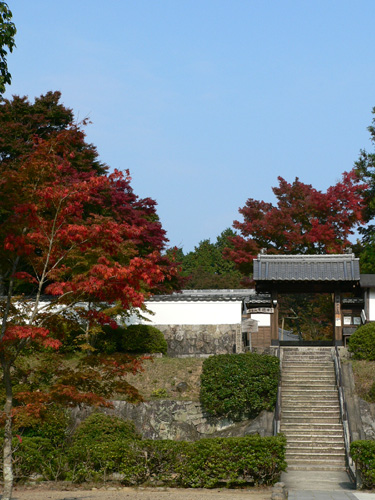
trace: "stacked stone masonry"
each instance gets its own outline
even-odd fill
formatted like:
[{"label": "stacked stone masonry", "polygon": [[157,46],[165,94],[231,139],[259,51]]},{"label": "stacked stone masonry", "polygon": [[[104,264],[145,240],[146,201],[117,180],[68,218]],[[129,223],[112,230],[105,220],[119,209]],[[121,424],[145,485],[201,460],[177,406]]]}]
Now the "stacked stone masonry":
[{"label": "stacked stone masonry", "polygon": [[205,357],[216,354],[228,354],[236,352],[236,344],[241,338],[241,324],[200,325],[174,325],[153,325],[157,328],[164,334],[168,347],[168,356],[173,357]]},{"label": "stacked stone masonry", "polygon": [[[114,409],[102,409],[101,411],[107,414],[112,414],[125,420],[133,421],[138,432],[146,439],[166,439],[194,441],[201,438],[212,437],[239,437],[247,435],[258,434],[262,436],[272,436],[273,412],[262,411],[254,420],[247,420],[236,423],[228,419],[212,418],[205,413],[198,402],[186,401],[160,400],[136,404],[132,404],[124,401],[113,401]],[[73,410],[73,421],[75,427],[94,411],[89,407],[78,407]]]}]

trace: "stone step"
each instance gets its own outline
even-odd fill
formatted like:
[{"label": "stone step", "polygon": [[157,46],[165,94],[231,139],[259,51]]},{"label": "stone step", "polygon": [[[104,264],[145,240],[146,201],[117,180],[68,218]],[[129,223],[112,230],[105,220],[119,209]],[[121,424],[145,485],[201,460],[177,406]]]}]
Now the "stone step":
[{"label": "stone step", "polygon": [[316,407],[312,407],[304,408],[294,407],[293,409],[283,408],[281,410],[281,418],[287,418],[291,416],[294,417],[304,417],[308,418],[313,417],[325,417],[323,416],[331,417],[335,417],[340,418],[341,416],[340,410],[338,407],[326,408]]},{"label": "stone step", "polygon": [[313,357],[300,357],[297,356],[293,357],[284,357],[281,362],[283,366],[288,365],[294,366],[298,365],[307,367],[322,366],[330,367],[334,366],[334,362],[333,362],[332,358]]},{"label": "stone step", "polygon": [[309,391],[323,390],[336,389],[334,383],[328,383],[324,381],[312,381],[308,382],[308,381],[304,382],[298,381],[300,382],[283,381],[280,388],[290,390],[290,389],[302,391],[311,390]]},{"label": "stone step", "polygon": [[316,353],[331,354],[332,352],[333,347],[331,346],[301,346],[297,345],[299,346],[283,346],[282,348],[284,353],[305,353],[307,354]]},{"label": "stone step", "polygon": [[334,363],[332,359],[322,359],[316,358],[309,360],[305,358],[290,357],[282,359],[282,367],[300,367],[302,368],[307,366],[313,368],[317,366],[322,367],[334,367]]},{"label": "stone step", "polygon": [[337,390],[336,386],[336,382],[334,379],[330,381],[324,380],[307,379],[303,380],[290,379],[290,380],[281,379],[281,388],[288,389],[292,389],[299,390],[297,389],[308,390],[322,390],[326,389]]},{"label": "stone step", "polygon": [[313,453],[309,451],[305,452],[290,452],[287,449],[286,454],[286,460],[288,463],[299,462],[315,463],[323,461],[329,461],[330,463],[339,464],[345,465],[345,452],[341,451],[329,453]]},{"label": "stone step", "polygon": [[287,436],[288,450],[310,450],[314,451],[318,449],[321,450],[328,450],[332,449],[335,450],[339,450],[345,453],[345,446],[343,438],[332,438],[332,441],[330,441],[325,438],[324,439],[320,437],[311,441],[303,440],[296,440]]},{"label": "stone step", "polygon": [[308,408],[303,409],[297,408],[293,408],[291,409],[287,408],[281,409],[281,416],[289,416],[291,415],[296,416],[304,416],[302,415],[311,416],[324,416],[326,415],[331,417],[334,416],[340,416],[340,411],[338,406],[331,409],[322,409],[318,407]]},{"label": "stone step", "polygon": [[291,423],[295,424],[300,423],[310,423],[308,424],[317,423],[315,424],[324,423],[335,423],[339,424],[341,422],[340,421],[339,417],[335,416],[331,417],[324,416],[318,417],[320,416],[303,417],[299,416],[293,417],[294,416],[290,416],[286,417],[282,417],[282,421],[286,423]]},{"label": "stone step", "polygon": [[310,368],[320,367],[325,368],[331,368],[335,366],[332,360],[317,359],[311,360],[292,358],[284,358],[282,361],[283,368],[306,368],[307,366]]},{"label": "stone step", "polygon": [[310,351],[301,352],[303,351],[296,352],[292,352],[284,351],[283,354],[282,358],[283,360],[288,359],[319,359],[323,360],[332,361],[332,352],[314,351],[308,352]]},{"label": "stone step", "polygon": [[343,429],[339,427],[342,424],[338,424],[338,427],[333,429],[327,429],[326,427],[322,429],[318,428],[309,430],[307,429],[295,429],[292,426],[288,427],[284,427],[282,432],[286,435],[288,439],[303,439],[310,440],[314,439],[318,440],[327,439],[343,439]]},{"label": "stone step", "polygon": [[330,379],[335,378],[335,372],[332,370],[328,370],[322,371],[324,370],[309,371],[287,370],[282,370],[282,378],[286,378],[303,379],[321,379],[319,378]]},{"label": "stone step", "polygon": [[305,443],[309,445],[318,445],[322,444],[323,446],[334,445],[344,443],[344,438],[343,434],[324,434],[326,433],[305,435],[289,433],[282,433],[285,435],[288,444],[303,444]]},{"label": "stone step", "polygon": [[295,357],[289,357],[282,359],[282,367],[308,367],[313,368],[317,366],[322,367],[327,367],[331,368],[334,367],[334,363],[332,359],[324,359],[314,358],[310,359]]},{"label": "stone step", "polygon": [[338,430],[343,431],[342,425],[343,424],[339,422],[335,423],[310,423],[304,422],[292,424],[292,423],[281,422],[281,428],[289,429],[291,428],[302,432],[313,431],[321,431]]},{"label": "stone step", "polygon": [[304,376],[302,377],[287,374],[287,375],[283,374],[281,378],[281,384],[286,386],[290,385],[291,386],[308,386],[327,385],[327,387],[336,385],[336,377],[333,375],[323,376],[325,375],[318,375],[311,377]]},{"label": "stone step", "polygon": [[325,390],[311,391],[306,390],[300,391],[294,390],[291,388],[281,388],[281,394],[285,401],[295,402],[296,400],[305,401],[334,401],[338,400],[338,394],[336,389],[329,390],[323,391]]},{"label": "stone step", "polygon": [[338,409],[340,408],[338,399],[324,400],[321,399],[317,400],[309,400],[305,397],[301,399],[296,397],[286,397],[282,399],[282,404],[285,408],[289,407],[302,409],[305,408],[327,408]]},{"label": "stone step", "polygon": [[322,442],[316,443],[297,441],[292,441],[288,440],[288,446],[287,453],[292,452],[303,453],[322,454],[331,453],[336,454],[345,453],[345,448],[343,440],[341,438],[340,442],[334,443],[326,443]]},{"label": "stone step", "polygon": [[296,397],[300,396],[301,397],[309,400],[314,399],[316,400],[334,398],[338,399],[338,390],[334,387],[327,388],[326,390],[322,389],[314,390],[304,389],[303,391],[299,391],[291,387],[286,388],[282,386],[281,387],[282,394],[287,395],[289,394],[292,397]]},{"label": "stone step", "polygon": [[338,392],[336,387],[335,386],[331,386],[326,388],[314,388],[304,387],[302,391],[298,389],[295,385],[291,385],[287,387],[282,385],[281,388],[283,393],[287,393],[296,394],[302,393],[306,396],[308,394],[312,396],[317,395],[315,396],[324,395],[328,395],[332,396],[333,394],[338,395]]},{"label": "stone step", "polygon": [[333,465],[328,462],[325,463],[321,464],[294,463],[292,464],[288,463],[287,471],[329,471],[333,472],[336,471],[340,471],[346,472],[346,465]]},{"label": "stone step", "polygon": [[306,367],[292,367],[288,368],[282,367],[282,373],[284,374],[298,376],[304,376],[327,375],[334,375],[335,371],[330,367],[313,367],[306,369]]}]

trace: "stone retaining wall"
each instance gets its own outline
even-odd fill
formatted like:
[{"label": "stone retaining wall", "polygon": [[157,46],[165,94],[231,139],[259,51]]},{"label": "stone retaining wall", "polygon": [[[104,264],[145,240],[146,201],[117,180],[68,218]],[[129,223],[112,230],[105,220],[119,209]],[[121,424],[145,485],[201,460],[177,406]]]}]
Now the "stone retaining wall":
[{"label": "stone retaining wall", "polygon": [[375,403],[369,403],[361,399],[360,400],[359,407],[361,418],[364,435],[364,439],[369,440],[375,440]]},{"label": "stone retaining wall", "polygon": [[235,352],[236,340],[241,337],[241,324],[199,325],[174,325],[153,325],[163,333],[166,339],[168,346],[168,356],[173,357],[205,357],[215,354],[225,354]]},{"label": "stone retaining wall", "polygon": [[[114,401],[114,409],[100,409],[107,414],[113,414],[125,420],[132,420],[144,439],[165,439],[193,441],[204,437],[238,437],[257,433],[263,436],[272,436],[273,413],[264,411],[253,420],[247,420],[235,423],[227,419],[212,418],[206,415],[198,402],[184,401],[161,400],[136,404],[136,405],[122,401]],[[73,419],[75,426],[85,419],[94,409],[85,408],[74,408],[73,413]]]}]

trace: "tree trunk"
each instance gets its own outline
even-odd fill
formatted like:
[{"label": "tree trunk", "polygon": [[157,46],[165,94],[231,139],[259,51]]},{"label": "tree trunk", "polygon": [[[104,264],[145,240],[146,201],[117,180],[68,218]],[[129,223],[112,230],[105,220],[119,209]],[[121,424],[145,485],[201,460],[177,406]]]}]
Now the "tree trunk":
[{"label": "tree trunk", "polygon": [[4,437],[3,460],[3,469],[4,489],[2,497],[2,500],[11,500],[13,485],[13,475],[12,452],[12,419],[13,395],[11,381],[10,368],[8,364],[2,360],[4,383],[6,394],[6,400],[4,410],[6,420],[5,422]]}]

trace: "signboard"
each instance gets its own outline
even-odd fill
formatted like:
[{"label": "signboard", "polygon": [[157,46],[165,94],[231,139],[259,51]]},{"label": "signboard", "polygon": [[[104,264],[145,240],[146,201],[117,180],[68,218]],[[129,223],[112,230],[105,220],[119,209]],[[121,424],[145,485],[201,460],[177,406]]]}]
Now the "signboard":
[{"label": "signboard", "polygon": [[361,315],[362,323],[365,324],[366,322],[366,314],[364,310],[362,308]]},{"label": "signboard", "polygon": [[259,313],[270,314],[274,313],[274,308],[266,307],[258,307],[260,308],[256,308],[248,309],[248,313],[252,314]]}]

